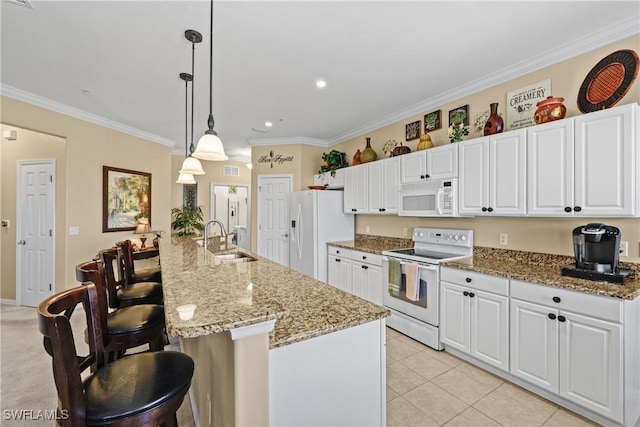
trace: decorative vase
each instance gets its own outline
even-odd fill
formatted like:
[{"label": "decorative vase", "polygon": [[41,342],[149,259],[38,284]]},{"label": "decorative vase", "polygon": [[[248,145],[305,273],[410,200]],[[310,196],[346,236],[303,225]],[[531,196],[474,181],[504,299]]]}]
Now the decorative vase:
[{"label": "decorative vase", "polygon": [[427,133],[424,134],[420,137],[420,141],[418,144],[416,151],[419,151],[435,147],[430,137]]},{"label": "decorative vase", "polygon": [[361,153],[359,149],[357,149],[357,150],[353,157],[352,162],[352,166],[358,165],[361,164]]},{"label": "decorative vase", "polygon": [[377,159],[377,155],[375,151],[371,148],[370,142],[370,138],[368,136],[366,139],[366,145],[365,149],[361,152],[360,159],[361,163],[366,163],[370,162],[378,160]]},{"label": "decorative vase", "polygon": [[502,132],[504,127],[504,123],[502,118],[497,111],[498,107],[498,103],[490,103],[490,115],[484,127],[484,136],[491,135]]},{"label": "decorative vase", "polygon": [[537,108],[535,112],[534,117],[536,124],[540,124],[552,121],[563,119],[566,114],[566,107],[562,103],[565,99],[561,97],[554,97],[550,96],[536,104]]}]

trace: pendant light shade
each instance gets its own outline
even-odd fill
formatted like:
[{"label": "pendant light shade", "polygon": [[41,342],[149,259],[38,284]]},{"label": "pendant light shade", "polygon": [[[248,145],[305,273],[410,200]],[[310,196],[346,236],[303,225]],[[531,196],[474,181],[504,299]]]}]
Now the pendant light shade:
[{"label": "pendant light shade", "polygon": [[181,174],[200,175],[204,175],[205,173],[199,160],[195,158],[191,157],[187,157],[183,162],[181,170],[178,172]]},{"label": "pendant light shade", "polygon": [[214,129],[214,121],[212,111],[212,103],[213,91],[212,87],[213,81],[213,0],[211,0],[210,21],[210,99],[208,123],[208,129],[199,141],[195,151],[192,154],[192,156],[202,160],[217,161],[223,161],[228,160],[228,157],[226,156],[222,142],[218,136]]},{"label": "pendant light shade", "polygon": [[182,184],[196,184],[196,182],[194,178],[191,174],[180,173],[178,179],[175,183]]}]

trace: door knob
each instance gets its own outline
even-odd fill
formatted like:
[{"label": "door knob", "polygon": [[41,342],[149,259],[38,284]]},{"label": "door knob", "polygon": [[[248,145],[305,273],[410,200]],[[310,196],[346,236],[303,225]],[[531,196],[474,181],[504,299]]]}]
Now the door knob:
[{"label": "door knob", "polygon": [[17,244],[22,245],[26,245],[26,241],[24,240],[19,240],[17,243]]},{"label": "door knob", "polygon": [[283,237],[289,237],[289,235],[290,234],[286,233],[281,236]]}]

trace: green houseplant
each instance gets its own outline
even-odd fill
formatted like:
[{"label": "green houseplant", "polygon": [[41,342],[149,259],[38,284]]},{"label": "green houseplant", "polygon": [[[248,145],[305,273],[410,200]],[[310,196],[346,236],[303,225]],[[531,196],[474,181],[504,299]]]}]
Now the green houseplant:
[{"label": "green houseplant", "polygon": [[196,231],[201,233],[204,229],[203,213],[200,206],[185,205],[179,208],[173,208],[171,212],[172,216],[172,221],[171,226],[173,231],[179,236],[184,236],[196,234]]},{"label": "green houseplant", "polygon": [[338,169],[349,166],[349,165],[346,159],[346,152],[340,152],[337,150],[332,150],[328,153],[323,153],[322,158],[323,162],[318,173],[323,173],[329,171],[331,172],[331,176],[335,176],[335,170]]}]

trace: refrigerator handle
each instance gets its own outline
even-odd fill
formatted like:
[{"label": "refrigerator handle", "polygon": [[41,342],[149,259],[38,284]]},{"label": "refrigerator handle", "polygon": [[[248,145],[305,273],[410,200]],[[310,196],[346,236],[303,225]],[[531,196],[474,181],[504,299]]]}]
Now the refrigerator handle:
[{"label": "refrigerator handle", "polygon": [[301,220],[302,222],[301,211],[301,207],[302,206],[298,205],[297,219],[296,221],[298,226],[296,228],[296,244],[298,249],[299,259],[302,259],[302,246],[301,237],[302,239],[301,231],[303,224],[302,226]]}]

